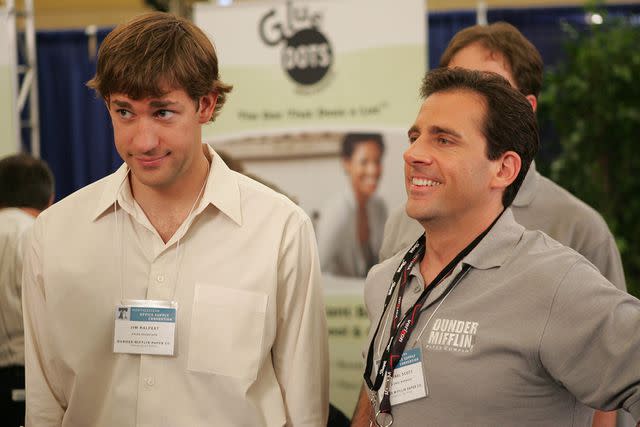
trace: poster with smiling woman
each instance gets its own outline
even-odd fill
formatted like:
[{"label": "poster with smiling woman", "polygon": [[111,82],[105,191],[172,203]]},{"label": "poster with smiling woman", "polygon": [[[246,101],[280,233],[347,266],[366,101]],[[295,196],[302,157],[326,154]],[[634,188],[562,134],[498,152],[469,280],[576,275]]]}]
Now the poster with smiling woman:
[{"label": "poster with smiling woman", "polygon": [[408,146],[407,131],[419,108],[418,87],[426,69],[426,32],[423,0],[276,0],[236,4],[226,7],[196,2],[193,20],[215,41],[222,79],[234,87],[215,125],[204,129],[203,139],[224,156],[229,165],[287,195],[302,207],[313,220],[320,254],[330,346],[330,399],[332,404],[348,416],[352,414],[362,381],[363,366],[361,353],[367,333],[368,322],[363,299],[364,278],[369,268],[377,262],[388,208],[393,209],[405,202],[402,154]]},{"label": "poster with smiling woman", "polygon": [[387,217],[387,208],[383,199],[375,193],[383,172],[382,161],[385,146],[381,133],[348,133],[343,138],[341,150],[342,165],[350,185],[332,197],[323,208],[320,213],[317,230],[321,268],[323,272],[340,276],[365,278],[369,269],[378,262],[378,254],[382,241],[384,225]]},{"label": "poster with smiling woman", "polygon": [[194,4],[194,20],[215,42],[222,78],[234,87],[216,124],[203,130],[203,140],[242,163],[244,170],[273,184],[296,201],[318,224],[329,200],[337,194],[348,190],[353,182],[343,172],[342,143],[346,135],[352,133],[379,133],[384,142],[385,152],[380,165],[385,174],[379,176],[376,195],[391,208],[404,202],[402,171],[403,167],[402,153],[407,146],[406,132],[419,106],[418,87],[426,69],[426,36],[423,0],[394,1],[390,0],[275,0],[219,6],[205,3]]}]

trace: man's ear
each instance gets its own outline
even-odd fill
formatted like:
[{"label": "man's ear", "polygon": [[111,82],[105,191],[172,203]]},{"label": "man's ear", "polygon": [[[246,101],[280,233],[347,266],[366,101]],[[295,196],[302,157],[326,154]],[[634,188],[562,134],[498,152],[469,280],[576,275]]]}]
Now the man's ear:
[{"label": "man's ear", "polygon": [[499,159],[495,160],[494,163],[496,168],[494,174],[491,184],[491,188],[502,189],[506,189],[509,185],[515,181],[521,169],[522,164],[520,156],[513,151],[507,151],[501,155]]},{"label": "man's ear", "polygon": [[538,104],[537,99],[534,95],[530,94],[531,95],[526,95],[526,96],[527,101],[531,104],[532,110],[533,108],[534,114],[537,110],[537,108]]},{"label": "man's ear", "polygon": [[209,122],[214,112],[217,101],[218,95],[213,92],[208,93],[208,94],[201,96],[199,100],[198,111],[198,118],[200,123],[203,124]]}]

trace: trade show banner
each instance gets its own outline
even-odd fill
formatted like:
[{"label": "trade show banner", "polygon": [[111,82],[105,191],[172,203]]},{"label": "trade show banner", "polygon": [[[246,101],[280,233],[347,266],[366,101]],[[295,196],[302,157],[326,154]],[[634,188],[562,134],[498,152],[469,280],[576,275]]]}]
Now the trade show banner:
[{"label": "trade show banner", "polygon": [[363,381],[364,364],[363,353],[369,329],[369,322],[363,299],[364,287],[364,279],[339,277],[325,274],[323,279],[329,339],[330,361],[330,391],[331,403],[340,409],[349,419],[353,413]]},{"label": "trade show banner", "polygon": [[18,132],[18,118],[16,101],[17,99],[17,84],[15,44],[15,36],[14,27],[11,23],[9,12],[5,7],[0,7],[0,158],[20,151]]},{"label": "trade show banner", "polygon": [[[390,211],[404,202],[403,153],[407,146],[407,130],[413,122],[420,107],[419,86],[426,70],[424,0],[285,0],[255,2],[224,7],[202,3],[194,5],[194,22],[212,38],[218,55],[222,81],[234,86],[220,115],[212,124],[203,128],[203,139],[234,160],[242,162],[243,170],[264,180],[299,204],[313,220],[316,236],[332,236],[331,225],[348,221],[346,210],[331,211],[332,200],[341,195],[366,191],[360,181],[375,182],[375,203],[385,204]],[[364,277],[341,277],[322,271],[329,331],[331,403],[350,417],[357,401],[363,374],[362,350],[368,333],[368,322],[363,299]],[[362,180],[343,166],[347,160],[340,157],[347,133],[380,134],[383,147],[369,145],[361,151],[375,163],[376,173]],[[381,235],[384,220],[382,213],[371,221],[371,235]],[[354,228],[352,236],[342,235],[344,239],[357,239]],[[376,255],[378,248],[370,247]]]},{"label": "trade show banner", "polygon": [[270,2],[224,7],[200,3],[195,3],[194,20],[213,40],[219,57],[222,80],[235,87],[216,124],[206,128],[205,139],[211,141],[230,137],[238,138],[261,134],[285,133],[297,129],[321,131],[331,128],[405,128],[416,112],[418,104],[417,88],[425,70],[424,0],[309,0]]}]

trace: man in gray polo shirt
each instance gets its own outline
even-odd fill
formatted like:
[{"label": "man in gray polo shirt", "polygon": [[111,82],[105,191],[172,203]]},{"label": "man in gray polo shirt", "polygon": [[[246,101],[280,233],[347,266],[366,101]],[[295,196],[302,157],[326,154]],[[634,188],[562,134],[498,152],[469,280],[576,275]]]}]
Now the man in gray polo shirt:
[{"label": "man in gray polo shirt", "polygon": [[381,425],[480,426],[535,425],[546,426],[585,426],[591,422],[592,407],[604,410],[623,408],[640,420],[640,301],[612,286],[585,258],[539,231],[528,231],[516,222],[510,207],[538,148],[538,132],[534,113],[524,96],[497,75],[458,69],[437,69],[426,76],[421,90],[424,101],[414,125],[409,130],[410,145],[404,155],[408,215],[419,222],[429,239],[419,238],[406,253],[401,252],[371,269],[365,287],[365,301],[372,325],[366,353],[365,388],[361,394],[352,425],[369,425],[370,419]]}]

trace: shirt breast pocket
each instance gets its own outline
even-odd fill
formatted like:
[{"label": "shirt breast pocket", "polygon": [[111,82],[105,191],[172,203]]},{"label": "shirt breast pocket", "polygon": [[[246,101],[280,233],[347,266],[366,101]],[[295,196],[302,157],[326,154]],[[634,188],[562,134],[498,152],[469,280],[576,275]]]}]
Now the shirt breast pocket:
[{"label": "shirt breast pocket", "polygon": [[268,295],[263,293],[196,283],[192,312],[187,370],[252,380],[256,379],[261,357],[261,350],[265,326],[266,310]]}]

